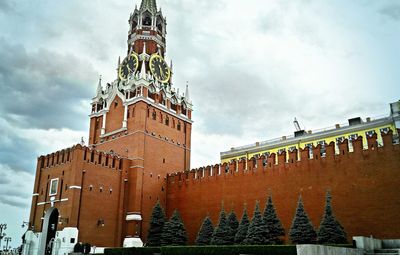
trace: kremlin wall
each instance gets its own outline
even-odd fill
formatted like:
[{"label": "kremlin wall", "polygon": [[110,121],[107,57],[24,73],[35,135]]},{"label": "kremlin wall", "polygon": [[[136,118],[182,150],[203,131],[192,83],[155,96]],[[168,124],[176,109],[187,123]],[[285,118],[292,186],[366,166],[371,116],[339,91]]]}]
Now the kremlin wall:
[{"label": "kremlin wall", "polygon": [[335,154],[335,146],[333,142],[326,146],[326,153],[321,156],[321,146],[313,147],[313,159],[309,158],[309,148],[288,153],[284,152],[279,155],[271,154],[267,159],[263,156],[255,159],[236,161],[231,162],[168,175],[167,196],[167,215],[171,215],[174,209],[178,209],[181,214],[189,234],[189,240],[193,242],[205,216],[209,215],[215,225],[217,224],[222,203],[226,211],[233,209],[240,218],[245,204],[250,215],[252,215],[256,201],[260,201],[263,210],[268,195],[271,194],[278,214],[288,234],[295,212],[299,195],[303,198],[305,208],[310,217],[315,228],[319,226],[323,213],[325,202],[325,194],[328,189],[332,194],[334,214],[343,226],[348,235],[349,241],[354,235],[367,236],[373,235],[379,238],[392,238],[400,236],[400,219],[398,215],[400,208],[399,186],[400,144],[393,144],[392,130],[386,134],[382,134],[383,146],[378,148],[376,134],[368,138],[368,149],[364,150],[361,136],[353,142],[353,152],[349,152],[348,140],[343,141],[339,146],[340,154]]}]

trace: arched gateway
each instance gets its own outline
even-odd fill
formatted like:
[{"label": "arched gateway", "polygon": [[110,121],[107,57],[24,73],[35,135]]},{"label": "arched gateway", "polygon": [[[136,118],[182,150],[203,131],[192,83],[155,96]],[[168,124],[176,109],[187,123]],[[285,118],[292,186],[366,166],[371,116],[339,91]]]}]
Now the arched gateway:
[{"label": "arched gateway", "polygon": [[54,242],[54,239],[56,234],[58,221],[59,213],[58,209],[54,207],[52,207],[47,210],[45,214],[44,219],[42,230],[42,235],[39,247],[39,250],[38,255],[51,255],[52,251],[52,247]]}]

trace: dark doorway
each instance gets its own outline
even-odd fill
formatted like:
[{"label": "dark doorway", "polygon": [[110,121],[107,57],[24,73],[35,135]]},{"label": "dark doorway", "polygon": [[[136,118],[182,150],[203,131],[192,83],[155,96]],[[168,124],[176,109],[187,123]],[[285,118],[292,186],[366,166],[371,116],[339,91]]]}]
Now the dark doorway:
[{"label": "dark doorway", "polygon": [[51,255],[57,229],[57,228],[59,213],[58,209],[54,207],[51,207],[46,211],[42,230],[42,240],[39,249],[38,255]]}]

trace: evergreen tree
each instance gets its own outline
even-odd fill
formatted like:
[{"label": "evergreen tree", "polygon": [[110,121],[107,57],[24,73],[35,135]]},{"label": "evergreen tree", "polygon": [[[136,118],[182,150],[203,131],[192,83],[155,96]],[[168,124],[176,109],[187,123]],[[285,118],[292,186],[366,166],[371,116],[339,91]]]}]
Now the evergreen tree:
[{"label": "evergreen tree", "polygon": [[245,244],[254,245],[270,244],[270,240],[268,238],[268,230],[265,223],[261,213],[259,209],[259,202],[257,201],[255,208],[254,215],[252,221],[249,226],[245,241],[244,242]]},{"label": "evergreen tree", "polygon": [[161,244],[161,236],[162,232],[166,219],[165,213],[158,200],[157,202],[153,209],[152,216],[151,214],[150,226],[147,239],[147,245],[150,246],[160,246]]},{"label": "evergreen tree", "polygon": [[302,200],[300,195],[297,208],[295,216],[293,220],[289,235],[290,239],[292,243],[301,244],[311,244],[316,242],[316,233],[312,224],[306,212],[305,211]]},{"label": "evergreen tree", "polygon": [[232,209],[228,216],[227,219],[228,226],[231,228],[231,232],[229,237],[231,241],[232,244],[234,244],[235,236],[237,232],[239,224],[235,213]]},{"label": "evergreen tree", "polygon": [[318,230],[318,237],[317,239],[318,243],[327,244],[342,244],[347,243],[347,237],[345,231],[341,225],[336,219],[333,214],[331,202],[331,195],[329,190],[326,195],[326,202],[324,215]]},{"label": "evergreen tree", "polygon": [[161,245],[175,245],[179,246],[186,245],[187,239],[188,239],[184,225],[179,213],[176,209],[169,221],[164,224],[164,226],[161,237]]},{"label": "evergreen tree", "polygon": [[214,228],[211,219],[207,216],[204,220],[200,229],[197,237],[195,242],[197,246],[198,245],[209,245],[213,236]]},{"label": "evergreen tree", "polygon": [[265,209],[264,214],[264,220],[267,227],[269,233],[268,237],[273,244],[281,244],[282,240],[285,235],[285,231],[281,223],[281,222],[276,213],[275,207],[274,207],[271,196],[269,196]]},{"label": "evergreen tree", "polygon": [[243,215],[240,222],[237,232],[235,236],[235,244],[242,244],[246,237],[249,225],[250,225],[250,222],[248,216],[246,206],[243,211]]},{"label": "evergreen tree", "polygon": [[232,231],[227,222],[227,221],[224,209],[222,207],[220,214],[219,222],[217,226],[214,230],[213,236],[211,242],[212,245],[228,245],[233,243],[232,238],[231,240],[230,235]]}]

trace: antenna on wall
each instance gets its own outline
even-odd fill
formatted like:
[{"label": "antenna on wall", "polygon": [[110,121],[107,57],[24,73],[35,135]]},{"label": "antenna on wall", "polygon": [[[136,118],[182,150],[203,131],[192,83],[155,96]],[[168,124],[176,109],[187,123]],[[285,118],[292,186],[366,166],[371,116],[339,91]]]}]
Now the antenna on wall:
[{"label": "antenna on wall", "polygon": [[293,124],[294,122],[294,124],[296,131],[301,131],[302,130],[300,126],[298,120],[297,122],[297,118],[295,118]]}]

